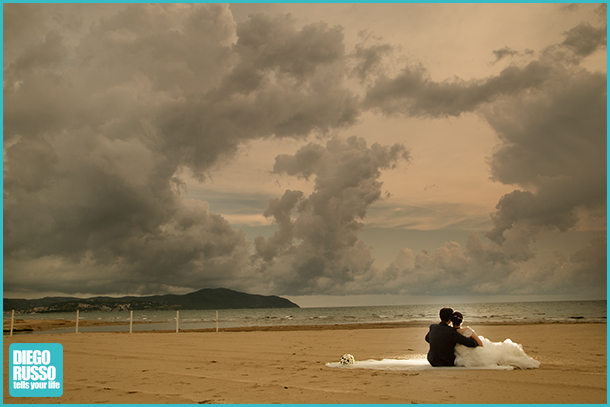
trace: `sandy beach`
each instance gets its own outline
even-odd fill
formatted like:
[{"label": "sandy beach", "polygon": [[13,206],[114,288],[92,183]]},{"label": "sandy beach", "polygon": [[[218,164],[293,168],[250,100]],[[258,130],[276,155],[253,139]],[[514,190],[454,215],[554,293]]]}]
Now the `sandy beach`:
[{"label": "sandy beach", "polygon": [[[357,360],[414,358],[426,354],[428,347],[424,339],[427,326],[357,326],[317,329],[310,327],[291,329],[207,332],[182,332],[46,334],[4,336],[4,403],[248,403],[394,403],[398,404],[419,403],[606,403],[606,324],[574,323],[570,324],[487,325],[472,326],[479,334],[497,342],[509,338],[521,344],[528,354],[541,362],[541,368],[532,370],[446,370],[399,371],[329,368],[325,363],[336,362],[343,353],[352,353]],[[13,398],[8,393],[8,352],[10,343],[62,343],[64,350],[64,392],[61,398]]]}]

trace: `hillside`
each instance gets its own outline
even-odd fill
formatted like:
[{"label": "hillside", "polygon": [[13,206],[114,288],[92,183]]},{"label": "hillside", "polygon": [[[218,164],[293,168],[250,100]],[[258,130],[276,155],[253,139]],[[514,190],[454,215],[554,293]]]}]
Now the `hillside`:
[{"label": "hillside", "polygon": [[244,293],[222,288],[215,289],[204,289],[184,295],[176,295],[172,294],[141,297],[128,296],[119,298],[107,297],[78,298],[74,297],[47,297],[39,299],[3,299],[4,312],[12,310],[20,313],[35,312],[41,313],[52,312],[70,312],[78,310],[89,311],[115,311],[138,310],[180,310],[231,309],[258,308],[299,308],[298,305],[284,298],[276,296],[267,296]]}]

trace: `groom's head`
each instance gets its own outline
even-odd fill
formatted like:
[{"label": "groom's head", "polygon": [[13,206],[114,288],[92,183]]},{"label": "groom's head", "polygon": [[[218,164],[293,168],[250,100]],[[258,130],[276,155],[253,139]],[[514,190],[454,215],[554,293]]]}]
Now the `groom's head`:
[{"label": "groom's head", "polygon": [[454,312],[453,309],[444,307],[440,311],[440,318],[442,322],[448,323],[451,319],[452,316]]}]

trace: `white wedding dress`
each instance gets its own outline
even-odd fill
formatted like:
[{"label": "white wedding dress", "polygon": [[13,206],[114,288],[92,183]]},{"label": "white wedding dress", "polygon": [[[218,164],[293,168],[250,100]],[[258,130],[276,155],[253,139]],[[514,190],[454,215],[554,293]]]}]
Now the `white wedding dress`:
[{"label": "white wedding dress", "polygon": [[[507,339],[503,342],[493,342],[481,336],[479,336],[484,346],[478,346],[475,348],[470,348],[458,343],[455,348],[455,365],[466,367],[501,366],[510,366],[521,369],[530,369],[540,367],[540,362],[529,357],[523,350],[522,346]],[[467,337],[470,337],[474,331],[470,327],[462,334]]]},{"label": "white wedding dress", "polygon": [[[361,361],[352,359],[353,363],[345,364],[340,362],[326,363],[327,367],[350,369],[402,370],[476,369],[485,370],[511,370],[516,368],[523,369],[539,368],[540,362],[529,357],[523,350],[522,346],[507,339],[503,342],[492,342],[479,335],[483,345],[472,348],[459,344],[455,345],[455,366],[432,367],[427,360],[425,354],[419,355],[412,355],[407,359],[399,359],[367,360]],[[468,338],[474,332],[470,327],[462,334]]]}]

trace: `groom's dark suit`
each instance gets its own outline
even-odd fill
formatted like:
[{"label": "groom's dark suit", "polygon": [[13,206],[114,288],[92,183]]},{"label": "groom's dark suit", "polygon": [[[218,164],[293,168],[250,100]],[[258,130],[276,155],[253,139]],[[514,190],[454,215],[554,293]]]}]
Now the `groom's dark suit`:
[{"label": "groom's dark suit", "polygon": [[425,339],[430,345],[430,349],[427,356],[429,363],[433,366],[454,366],[455,357],[454,352],[455,345],[459,343],[469,347],[476,347],[477,343],[474,339],[465,337],[458,332],[452,327],[442,322],[441,323],[431,325]]}]

